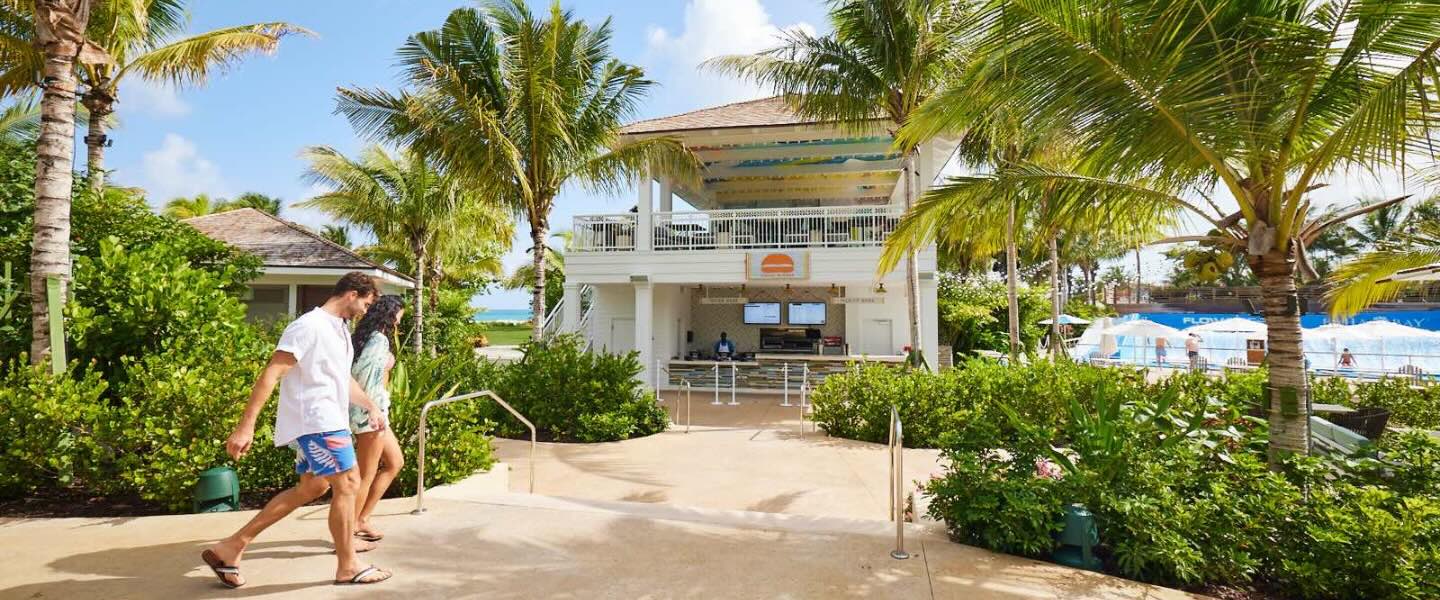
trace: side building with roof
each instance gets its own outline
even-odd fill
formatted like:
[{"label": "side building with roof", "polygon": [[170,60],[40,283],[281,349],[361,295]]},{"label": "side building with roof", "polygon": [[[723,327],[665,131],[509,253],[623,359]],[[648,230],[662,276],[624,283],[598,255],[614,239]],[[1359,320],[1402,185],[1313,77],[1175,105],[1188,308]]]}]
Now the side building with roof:
[{"label": "side building with roof", "polygon": [[366,273],[378,280],[383,293],[396,294],[415,287],[414,279],[384,265],[368,260],[351,250],[328,240],[307,228],[252,208],[244,208],[183,220],[208,237],[253,254],[261,259],[263,266],[261,275],[250,283],[243,299],[247,306],[247,316],[253,320],[270,320],[302,314],[322,304],[339,278],[351,271]]}]

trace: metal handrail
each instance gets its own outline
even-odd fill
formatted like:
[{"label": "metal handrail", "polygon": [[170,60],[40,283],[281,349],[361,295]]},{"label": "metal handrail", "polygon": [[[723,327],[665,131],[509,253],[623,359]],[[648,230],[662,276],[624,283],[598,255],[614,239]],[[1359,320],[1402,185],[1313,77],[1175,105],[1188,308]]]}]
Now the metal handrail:
[{"label": "metal handrail", "polygon": [[537,434],[535,425],[492,391],[486,390],[457,396],[453,396],[428,402],[422,408],[420,417],[417,492],[417,506],[411,513],[417,515],[424,513],[425,467],[425,451],[427,435],[427,420],[429,411],[434,407],[459,401],[472,399],[484,396],[494,400],[528,427],[531,433],[529,461],[529,492],[534,494],[535,462],[534,457],[537,444]]},{"label": "metal handrail", "polygon": [[890,518],[896,522],[896,549],[891,552],[892,558],[903,560],[911,557],[904,549],[904,518],[905,504],[903,496],[904,489],[903,478],[903,427],[896,407],[892,404],[889,431],[890,473]]},{"label": "metal handrail", "polygon": [[[685,433],[689,434],[693,413],[693,409],[691,405],[691,398],[693,391],[692,386],[688,380],[682,378],[680,384],[685,391],[686,397],[686,426]],[[675,407],[675,414],[674,421],[677,426],[679,423],[679,405],[678,398]],[[667,381],[673,373],[667,368],[660,368],[667,376]],[[659,398],[659,393],[660,387],[656,387],[657,398]]]}]

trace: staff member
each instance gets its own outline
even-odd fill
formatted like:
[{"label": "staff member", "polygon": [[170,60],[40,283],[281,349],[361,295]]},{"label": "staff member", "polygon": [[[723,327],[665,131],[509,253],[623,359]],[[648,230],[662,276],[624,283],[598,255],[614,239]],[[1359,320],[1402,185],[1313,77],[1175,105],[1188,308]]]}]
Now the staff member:
[{"label": "staff member", "polygon": [[726,332],[722,332],[719,339],[714,346],[714,352],[717,357],[731,357],[735,352],[736,348],[733,342],[728,339]]}]

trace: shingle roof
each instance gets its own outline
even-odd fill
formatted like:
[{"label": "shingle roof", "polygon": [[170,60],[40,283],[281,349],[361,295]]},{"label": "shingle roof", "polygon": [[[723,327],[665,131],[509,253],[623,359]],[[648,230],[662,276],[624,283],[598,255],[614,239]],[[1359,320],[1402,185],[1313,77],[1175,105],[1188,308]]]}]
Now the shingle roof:
[{"label": "shingle roof", "polygon": [[622,134],[635,134],[704,129],[739,127],[759,127],[816,123],[816,121],[799,116],[789,109],[779,95],[768,98],[739,102],[697,110],[676,115],[634,122],[620,129]]},{"label": "shingle roof", "polygon": [[207,236],[258,256],[266,267],[299,267],[345,269],[379,269],[406,280],[412,279],[385,266],[367,260],[350,250],[328,240],[308,229],[253,208],[242,208],[235,210],[186,219],[185,222]]}]

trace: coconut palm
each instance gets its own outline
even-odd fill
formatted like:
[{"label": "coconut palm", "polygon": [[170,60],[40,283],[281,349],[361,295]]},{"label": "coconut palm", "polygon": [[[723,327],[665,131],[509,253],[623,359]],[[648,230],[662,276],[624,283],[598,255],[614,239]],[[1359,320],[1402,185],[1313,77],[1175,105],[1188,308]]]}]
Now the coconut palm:
[{"label": "coconut palm", "polygon": [[309,166],[305,177],[309,182],[331,189],[303,202],[298,206],[316,208],[347,224],[369,230],[377,239],[403,243],[412,262],[408,270],[416,280],[413,310],[415,329],[412,341],[417,352],[423,348],[425,294],[438,239],[468,235],[467,227],[474,225],[472,213],[484,205],[473,189],[439,170],[420,151],[408,150],[393,154],[378,146],[366,148],[357,159],[350,159],[334,148],[310,147],[302,153]]},{"label": "coconut palm", "polygon": [[[283,36],[311,33],[307,30],[284,22],[273,22],[227,27],[187,37],[179,37],[187,23],[185,0],[127,0],[97,3],[87,31],[88,37],[112,58],[111,62],[88,65],[76,72],[84,89],[79,101],[89,110],[87,134],[84,139],[87,147],[87,174],[90,186],[97,190],[104,182],[104,150],[108,145],[106,130],[107,119],[115,112],[121,83],[128,78],[136,77],[150,82],[180,86],[203,86],[211,75],[228,70],[250,54],[274,52]],[[0,94],[19,92],[34,87],[41,62],[38,52],[23,53],[5,54],[0,67]],[[5,33],[22,45],[34,36],[33,17],[29,3],[15,3],[8,18],[0,20],[14,28]]]},{"label": "coconut palm", "polygon": [[[441,288],[456,288],[477,290],[493,282],[503,274],[502,258],[514,236],[513,222],[508,212],[493,204],[486,203],[475,206],[457,218],[465,218],[466,222],[438,233],[431,244],[424,280],[429,289],[428,302],[432,313],[438,309]],[[376,243],[356,248],[357,252],[370,260],[391,265],[403,272],[415,272],[416,261],[408,243],[402,238],[391,235],[378,239]]]},{"label": "coconut palm", "polygon": [[[965,41],[954,33],[959,3],[942,0],[831,0],[829,14],[833,33],[816,37],[797,29],[783,33],[781,45],[754,55],[726,56],[710,60],[704,65],[719,72],[737,75],[768,86],[783,96],[797,113],[816,120],[831,121],[861,130],[873,127],[878,119],[885,121],[892,135],[909,120],[918,107],[938,89],[959,60]],[[905,248],[906,293],[910,344],[917,361],[922,355],[916,246]],[[896,145],[901,154],[901,176],[906,210],[914,204],[918,148],[929,139],[911,137]]]},{"label": "coconut palm", "polygon": [[348,249],[352,247],[348,228],[342,225],[327,224],[323,226],[320,233],[322,237],[331,242]]},{"label": "coconut palm", "polygon": [[255,192],[245,192],[232,200],[224,201],[220,210],[233,210],[239,208],[252,208],[271,215],[278,216],[282,208],[282,203],[280,199]]},{"label": "coconut palm", "polygon": [[[0,67],[22,55],[33,56],[36,68],[29,72],[31,82],[44,82],[41,103],[41,123],[37,138],[36,205],[30,267],[32,326],[31,360],[39,364],[51,350],[50,323],[47,298],[48,280],[58,280],[61,298],[66,296],[71,273],[70,244],[70,203],[72,194],[76,76],[77,67],[88,67],[111,61],[104,50],[87,40],[86,31],[92,8],[92,0],[40,0],[30,3],[7,0],[0,4]],[[22,7],[34,16],[28,37],[18,38],[12,34],[26,23],[16,17]]]},{"label": "coconut palm", "polygon": [[[1242,249],[1260,282],[1268,327],[1271,459],[1308,451],[1308,389],[1302,363],[1296,273],[1312,274],[1305,247],[1327,228],[1386,204],[1369,204],[1322,220],[1312,210],[1308,193],[1350,170],[1378,172],[1427,155],[1435,118],[1436,69],[1440,67],[1440,15],[1429,4],[1407,0],[1258,2],[1235,0],[1205,3],[1157,0],[1118,3],[1105,0],[994,0],[983,5],[969,32],[984,62],[966,71],[915,116],[901,136],[918,139],[980,119],[996,110],[1010,111],[1029,127],[1072,126],[1072,142],[1085,163],[1080,170],[1019,163],[1004,166],[997,178],[1023,187],[1049,187],[1069,210],[1117,216],[1144,204],[1165,204],[1197,215],[1216,233],[1183,238]],[[1235,203],[1235,212],[1219,210],[1220,201]]]},{"label": "coconut palm", "polygon": [[165,215],[177,219],[186,219],[218,213],[228,210],[227,203],[224,199],[213,199],[207,194],[202,193],[191,197],[177,197],[167,202],[162,212]]},{"label": "coconut palm", "polygon": [[[549,236],[551,212],[560,189],[573,182],[598,191],[619,192],[640,177],[668,176],[683,184],[698,186],[699,160],[673,137],[619,140],[618,127],[634,114],[640,100],[652,85],[640,68],[613,59],[610,46],[612,32],[608,20],[592,27],[553,3],[547,18],[536,17],[521,0],[453,10],[441,28],[413,35],[397,52],[409,89],[394,94],[384,90],[341,88],[338,109],[358,130],[374,138],[412,145],[487,197],[505,205],[529,221],[532,244],[540,248]],[[544,253],[534,253],[535,275],[531,305],[537,317],[544,313],[545,282]],[[539,340],[543,318],[535,318],[534,336]]]},{"label": "coconut palm", "polygon": [[[565,277],[565,251],[569,250],[573,239],[572,231],[562,231],[552,234],[551,238],[558,238],[561,242],[558,246],[551,244],[544,245],[546,272],[545,277],[550,284],[563,284]],[[501,283],[504,288],[513,290],[525,288],[535,280],[533,260],[532,263],[519,266],[506,278]],[[547,294],[545,299],[546,313],[560,300],[561,296],[553,285],[547,285]],[[534,254],[535,247],[526,248],[527,253]]]},{"label": "coconut palm", "polygon": [[39,131],[40,125],[40,99],[37,94],[29,93],[14,98],[11,103],[0,112],[0,141],[15,143],[32,142]]}]

